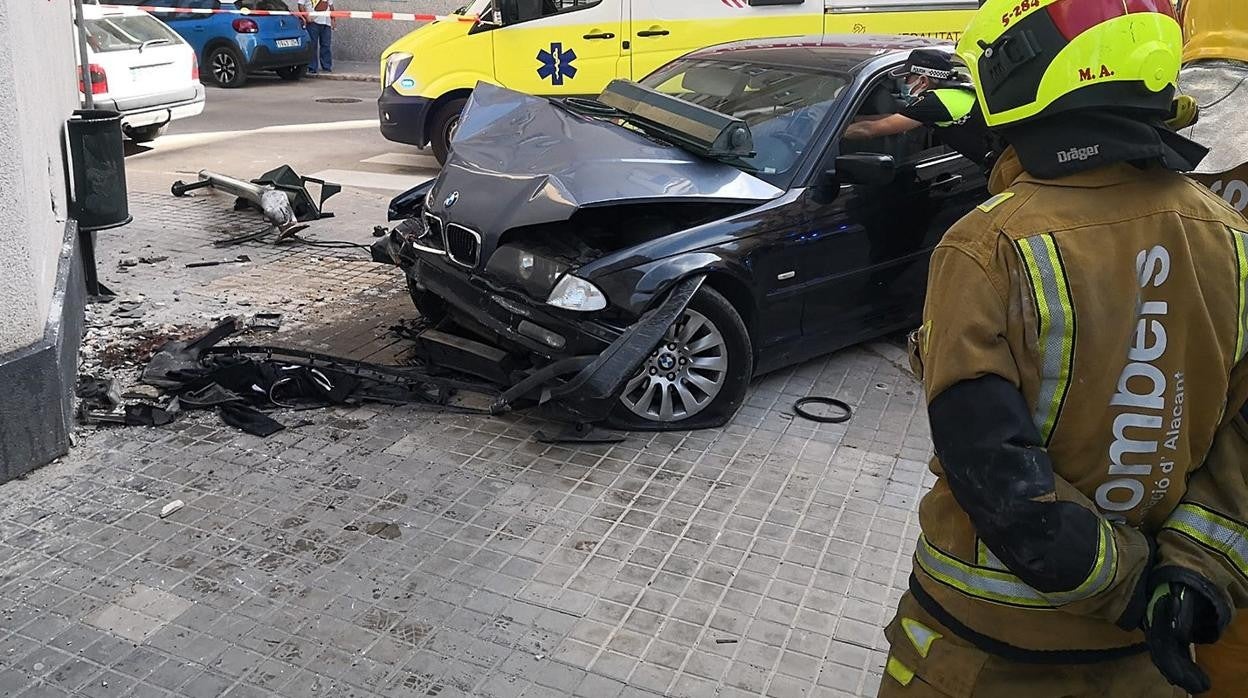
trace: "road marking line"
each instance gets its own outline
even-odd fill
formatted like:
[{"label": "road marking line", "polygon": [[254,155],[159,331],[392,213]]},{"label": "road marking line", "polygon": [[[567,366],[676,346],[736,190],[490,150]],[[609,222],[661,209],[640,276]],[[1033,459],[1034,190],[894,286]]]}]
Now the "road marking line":
[{"label": "road marking line", "polygon": [[327,169],[310,175],[311,177],[342,185],[348,187],[397,191],[405,191],[427,181],[434,179],[435,175],[422,176],[414,175],[397,175],[351,170]]},{"label": "road marking line", "polygon": [[390,152],[359,161],[363,163],[436,170],[441,169],[435,157],[428,155],[405,153],[396,153]]}]

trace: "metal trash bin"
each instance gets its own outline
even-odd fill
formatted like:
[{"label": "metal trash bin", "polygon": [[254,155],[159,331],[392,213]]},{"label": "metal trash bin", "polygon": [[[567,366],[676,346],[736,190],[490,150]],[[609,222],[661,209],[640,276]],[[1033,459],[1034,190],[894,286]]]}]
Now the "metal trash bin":
[{"label": "metal trash bin", "polygon": [[91,232],[125,225],[132,220],[128,207],[123,141],[120,112],[106,110],[84,109],[74,111],[68,122],[68,144],[72,163],[73,197],[72,211],[81,232]]}]

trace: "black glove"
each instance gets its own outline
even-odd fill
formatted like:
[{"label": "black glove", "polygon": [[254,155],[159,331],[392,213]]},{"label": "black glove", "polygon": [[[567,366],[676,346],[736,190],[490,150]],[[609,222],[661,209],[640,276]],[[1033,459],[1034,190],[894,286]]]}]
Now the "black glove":
[{"label": "black glove", "polygon": [[1153,662],[1170,683],[1193,694],[1207,693],[1211,686],[1210,679],[1192,658],[1192,644],[1203,639],[1199,628],[1208,626],[1208,619],[1215,617],[1214,605],[1202,594],[1186,584],[1178,582],[1165,582],[1156,586],[1149,604],[1145,622],[1146,638]]}]

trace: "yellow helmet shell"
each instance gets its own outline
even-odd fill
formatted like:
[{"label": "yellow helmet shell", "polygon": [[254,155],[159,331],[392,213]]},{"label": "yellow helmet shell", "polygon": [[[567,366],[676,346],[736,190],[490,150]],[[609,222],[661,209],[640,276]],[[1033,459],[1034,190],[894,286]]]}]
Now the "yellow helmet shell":
[{"label": "yellow helmet shell", "polygon": [[1185,0],[1182,6],[1182,27],[1185,44],[1182,59],[1185,64],[1193,61],[1211,59],[1235,60],[1248,63],[1248,0]]},{"label": "yellow helmet shell", "polygon": [[970,70],[987,125],[994,127],[1005,126],[1069,110],[1107,107],[1149,109],[1168,114],[1180,67],[1182,31],[1169,0],[986,0],[969,24],[955,50]]}]

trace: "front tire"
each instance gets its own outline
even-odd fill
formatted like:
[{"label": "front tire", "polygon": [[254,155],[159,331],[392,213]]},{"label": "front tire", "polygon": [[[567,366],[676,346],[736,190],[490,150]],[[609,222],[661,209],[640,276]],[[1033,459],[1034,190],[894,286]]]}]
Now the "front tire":
[{"label": "front tire", "polygon": [[449,307],[445,300],[427,291],[418,288],[410,273],[406,278],[407,288],[413,304],[422,317],[432,326],[437,326],[449,315]]},{"label": "front tire", "polygon": [[658,350],[642,364],[638,372],[627,384],[610,419],[611,426],[629,430],[679,430],[718,427],[730,420],[745,399],[752,375],[753,351],[748,331],[740,315],[729,301],[713,289],[704,286],[697,294],[679,320],[669,330]]},{"label": "front tire", "polygon": [[209,52],[206,62],[213,80],[218,85],[225,88],[237,88],[243,86],[247,80],[246,65],[243,55],[234,46],[219,46]]},{"label": "front tire", "polygon": [[460,117],[467,103],[467,98],[457,98],[446,102],[434,112],[431,124],[431,146],[433,153],[439,164],[445,165],[450,153],[451,143],[459,124]]},{"label": "front tire", "polygon": [[307,74],[307,65],[286,66],[276,69],[276,73],[282,80],[289,81],[297,81],[302,79]]}]

